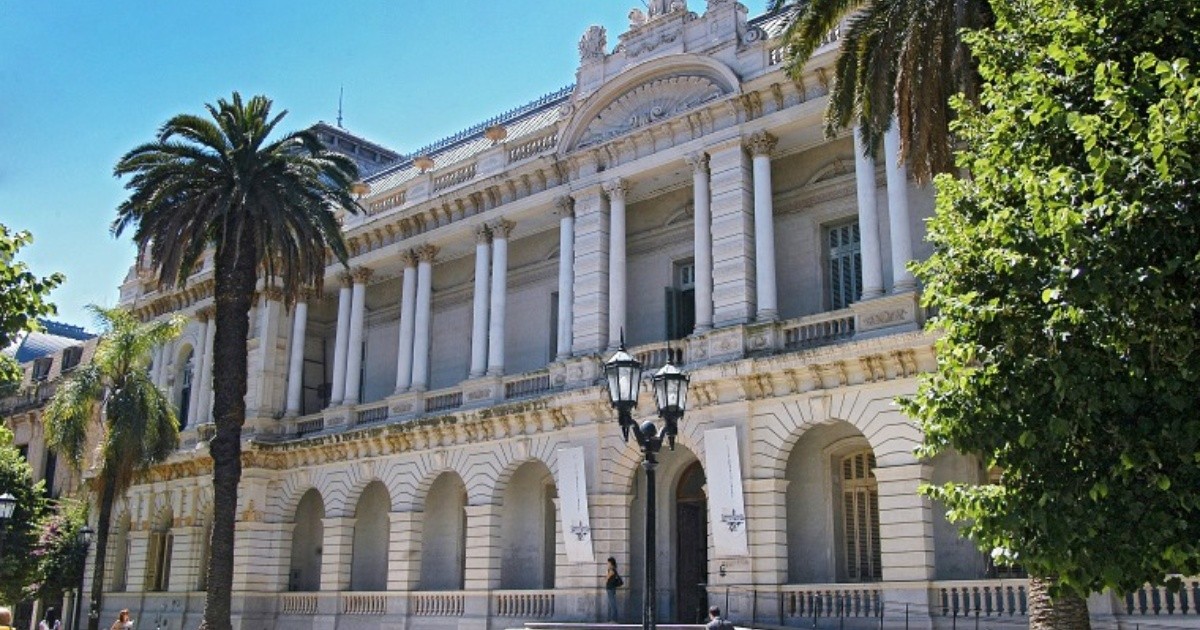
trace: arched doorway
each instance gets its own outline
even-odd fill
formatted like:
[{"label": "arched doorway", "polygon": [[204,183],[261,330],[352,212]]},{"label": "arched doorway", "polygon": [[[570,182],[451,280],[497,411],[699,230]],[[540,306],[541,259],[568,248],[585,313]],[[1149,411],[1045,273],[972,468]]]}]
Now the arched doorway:
[{"label": "arched doorway", "polygon": [[502,507],[501,534],[501,589],[549,589],[554,587],[555,565],[555,511],[554,500],[557,496],[552,473],[541,461],[531,461],[523,464],[515,471],[504,492]]},{"label": "arched doorway", "polygon": [[457,473],[445,471],[432,483],[426,496],[421,551],[420,590],[460,590],[464,588],[465,570],[466,514],[465,510],[467,499],[465,485]]},{"label": "arched doorway", "polygon": [[684,470],[675,488],[676,556],[676,599],[677,621],[683,623],[700,622],[706,617],[707,601],[705,588],[700,585],[708,583],[707,568],[708,564],[707,503],[704,487],[706,482],[705,474],[699,461],[693,463]]},{"label": "arched doorway", "polygon": [[356,507],[351,569],[351,591],[387,591],[388,562],[390,535],[390,496],[385,485],[377,480],[367,485],[360,498]]},{"label": "arched doorway", "polygon": [[325,511],[322,497],[316,489],[310,489],[303,496],[296,510],[293,530],[288,591],[319,591],[321,586],[321,566],[323,539],[323,522]]}]

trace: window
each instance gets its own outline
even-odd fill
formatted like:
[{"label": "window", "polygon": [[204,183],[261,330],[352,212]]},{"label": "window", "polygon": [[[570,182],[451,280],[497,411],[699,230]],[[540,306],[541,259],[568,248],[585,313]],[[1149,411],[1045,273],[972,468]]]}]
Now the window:
[{"label": "window", "polygon": [[550,320],[549,353],[548,362],[553,362],[556,358],[558,353],[559,303],[559,292],[555,291],[551,293],[550,306]]},{"label": "window", "polygon": [[57,467],[57,457],[55,452],[48,450],[45,453],[45,464],[43,474],[44,486],[44,490],[47,496],[53,498],[57,498],[57,493],[54,487]]},{"label": "window", "polygon": [[862,291],[860,240],[859,225],[855,222],[832,227],[828,231],[828,248],[830,305],[832,309],[841,309],[860,299]]},{"label": "window", "polygon": [[868,448],[843,457],[839,466],[841,489],[842,535],[845,575],[849,581],[861,582],[882,580],[880,533],[877,483],[874,477],[875,457]]},{"label": "window", "polygon": [[146,591],[165,591],[169,589],[169,578],[173,545],[173,534],[168,531],[155,531],[150,533],[147,558]]},{"label": "window", "polygon": [[67,372],[77,367],[81,360],[83,350],[82,346],[74,346],[64,350],[63,355],[62,371]]},{"label": "window", "polygon": [[189,352],[188,356],[185,362],[180,376],[181,380],[180,393],[178,405],[178,416],[180,429],[186,428],[190,409],[190,401],[193,384],[194,358],[194,353]]},{"label": "window", "polygon": [[667,320],[666,327],[668,340],[678,340],[687,337],[695,330],[695,264],[691,261],[675,262],[673,272],[673,286],[666,289],[666,312]]},{"label": "window", "polygon": [[34,360],[33,367],[32,380],[37,381],[43,381],[48,378],[52,366],[53,358],[51,357],[42,357]]}]

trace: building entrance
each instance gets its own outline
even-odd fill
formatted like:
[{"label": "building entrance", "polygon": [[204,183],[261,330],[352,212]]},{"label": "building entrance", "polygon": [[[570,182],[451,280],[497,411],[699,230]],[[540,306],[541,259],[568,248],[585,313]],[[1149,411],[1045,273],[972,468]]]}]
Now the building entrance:
[{"label": "building entrance", "polygon": [[706,616],[707,605],[705,588],[701,585],[707,583],[708,548],[706,519],[707,504],[704,492],[705,476],[700,462],[695,462],[684,471],[676,487],[676,548],[677,568],[675,584],[676,599],[674,608],[677,623],[693,623],[702,621]]}]

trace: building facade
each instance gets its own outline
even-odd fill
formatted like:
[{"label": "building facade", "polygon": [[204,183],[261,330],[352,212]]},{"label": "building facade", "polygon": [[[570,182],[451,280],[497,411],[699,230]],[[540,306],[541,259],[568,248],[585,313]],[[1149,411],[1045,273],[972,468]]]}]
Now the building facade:
[{"label": "building facade", "polygon": [[[329,267],[324,290],[286,309],[275,289],[263,287],[252,314],[248,414],[237,532],[235,625],[246,628],[507,628],[529,621],[596,621],[604,618],[604,563],[612,555],[627,579],[619,597],[623,621],[640,619],[646,489],[637,447],[622,440],[599,377],[621,338],[651,371],[672,358],[691,374],[691,402],[674,449],[661,455],[657,496],[658,605],[662,621],[695,622],[713,601],[739,621],[784,625],[941,626],[972,610],[1023,623],[1024,581],[1004,578],[917,490],[922,483],[987,480],[989,472],[969,457],[915,458],[922,433],[893,401],[915,391],[917,375],[934,367],[933,343],[907,262],[929,255],[922,222],[933,212],[932,190],[909,181],[890,133],[883,153],[866,158],[852,134],[826,139],[822,121],[837,44],[836,29],[797,80],[784,75],[780,39],[789,13],[749,17],[733,0],[676,2],[635,9],[613,48],[603,27],[592,27],[581,37],[576,83],[402,158],[329,124],[316,127],[324,142],[372,163],[362,215],[342,217],[352,268]],[[129,491],[117,509],[103,618],[129,607],[141,624],[191,628],[202,614],[211,494],[206,439],[211,436],[212,266],[209,260],[185,289],[161,293],[136,265],[121,290],[121,302],[147,319],[182,312],[192,319],[182,338],[156,352],[153,376],[178,404],[184,424],[181,452]],[[1094,598],[1093,613],[1115,621],[1128,613],[1117,598]],[[654,415],[648,390],[637,417]]]}]

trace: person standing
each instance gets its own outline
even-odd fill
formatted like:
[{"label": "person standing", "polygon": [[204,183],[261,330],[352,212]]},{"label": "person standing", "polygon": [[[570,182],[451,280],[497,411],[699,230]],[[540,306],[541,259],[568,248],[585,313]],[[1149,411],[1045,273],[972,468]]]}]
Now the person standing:
[{"label": "person standing", "polygon": [[735,630],[733,624],[722,617],[720,608],[716,606],[711,606],[709,610],[710,620],[706,626],[706,630]]},{"label": "person standing", "polygon": [[110,630],[127,630],[133,627],[134,621],[130,618],[129,609],[122,609],[119,613],[118,619],[114,622],[110,628]]},{"label": "person standing", "polygon": [[616,596],[617,589],[623,586],[624,582],[618,571],[615,558],[610,556],[607,560],[607,565],[605,589],[606,589],[608,614],[608,621],[615,623],[618,619],[618,610]]}]

